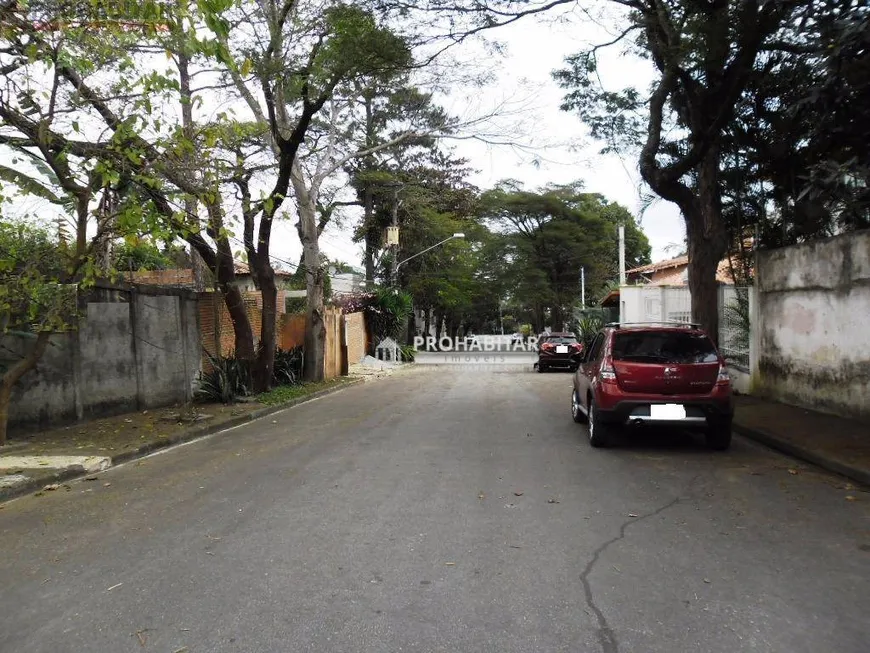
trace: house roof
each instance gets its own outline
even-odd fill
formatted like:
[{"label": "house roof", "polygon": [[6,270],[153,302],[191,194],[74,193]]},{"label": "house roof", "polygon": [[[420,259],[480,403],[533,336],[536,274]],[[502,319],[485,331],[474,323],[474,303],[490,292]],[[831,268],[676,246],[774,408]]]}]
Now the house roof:
[{"label": "house roof", "polygon": [[626,274],[633,273],[648,273],[671,268],[684,266],[688,265],[689,260],[687,255],[670,259],[626,270]]},{"label": "house roof", "polygon": [[[250,275],[251,271],[249,265],[246,263],[238,261],[234,261],[234,268],[235,274],[240,275]],[[284,277],[293,276],[293,273],[291,272],[280,270],[275,270],[275,277]]]}]

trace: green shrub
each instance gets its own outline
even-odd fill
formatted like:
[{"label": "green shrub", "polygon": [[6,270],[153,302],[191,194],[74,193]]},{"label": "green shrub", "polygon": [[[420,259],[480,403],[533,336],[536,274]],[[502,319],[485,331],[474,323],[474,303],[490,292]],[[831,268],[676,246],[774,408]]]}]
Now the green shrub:
[{"label": "green shrub", "polygon": [[406,362],[413,362],[415,359],[415,355],[416,351],[412,345],[400,345],[400,349],[401,355],[402,360]]}]

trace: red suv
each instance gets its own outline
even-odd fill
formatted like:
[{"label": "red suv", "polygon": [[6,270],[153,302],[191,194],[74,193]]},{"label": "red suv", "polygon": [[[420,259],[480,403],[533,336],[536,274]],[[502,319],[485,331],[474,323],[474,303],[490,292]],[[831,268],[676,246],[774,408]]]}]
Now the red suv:
[{"label": "red suv", "polygon": [[655,425],[705,429],[707,446],[723,451],[730,446],[733,405],[731,386],[725,363],[711,339],[694,324],[608,324],[597,336],[583,357],[573,379],[572,414],[575,423],[588,422],[589,440],[593,447],[608,446],[613,427],[620,425],[634,426]]}]

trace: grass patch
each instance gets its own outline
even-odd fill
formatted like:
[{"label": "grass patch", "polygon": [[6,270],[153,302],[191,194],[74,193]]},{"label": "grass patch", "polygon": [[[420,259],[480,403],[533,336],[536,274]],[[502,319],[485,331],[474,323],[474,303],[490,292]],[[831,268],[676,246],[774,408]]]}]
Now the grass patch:
[{"label": "grass patch", "polygon": [[278,405],[296,399],[309,395],[322,390],[347,384],[349,380],[346,376],[321,382],[279,386],[266,393],[262,393],[256,397],[256,401],[262,404],[270,406]]}]

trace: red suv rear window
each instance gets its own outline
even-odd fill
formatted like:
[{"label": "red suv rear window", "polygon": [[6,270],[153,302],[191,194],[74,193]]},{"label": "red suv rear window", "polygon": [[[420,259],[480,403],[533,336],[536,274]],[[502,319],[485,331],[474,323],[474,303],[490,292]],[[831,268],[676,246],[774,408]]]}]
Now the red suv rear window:
[{"label": "red suv rear window", "polygon": [[718,355],[712,342],[706,335],[697,333],[640,331],[617,333],[614,338],[611,355],[614,360],[623,361],[675,364],[710,363],[718,361]]}]

